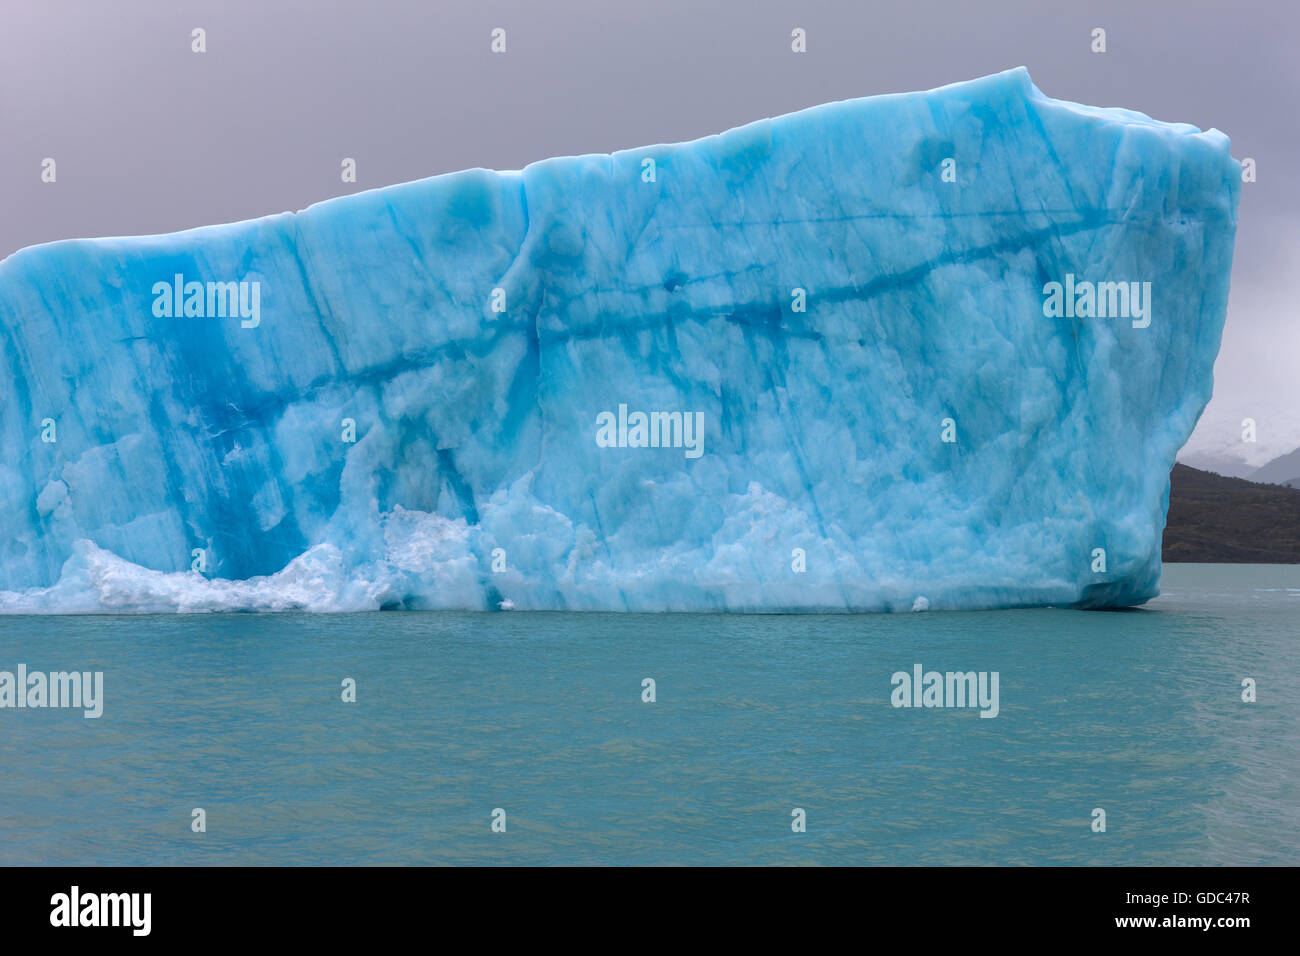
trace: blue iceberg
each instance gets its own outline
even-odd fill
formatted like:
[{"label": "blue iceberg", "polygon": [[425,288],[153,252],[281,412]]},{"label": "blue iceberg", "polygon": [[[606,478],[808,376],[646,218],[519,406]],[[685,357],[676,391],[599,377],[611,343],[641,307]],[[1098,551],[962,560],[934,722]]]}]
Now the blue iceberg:
[{"label": "blue iceberg", "polygon": [[1241,174],[1224,134],[1046,98],[1022,68],[932,91],[835,102],[686,143],[543,161],[511,173],[476,169],[334,199],[298,212],[160,236],[59,242],[25,249],[0,263],[0,429],[0,610],[30,612],[427,608],[679,611],[889,610],[1136,605],[1157,595],[1170,466],[1208,400],[1226,309]]}]

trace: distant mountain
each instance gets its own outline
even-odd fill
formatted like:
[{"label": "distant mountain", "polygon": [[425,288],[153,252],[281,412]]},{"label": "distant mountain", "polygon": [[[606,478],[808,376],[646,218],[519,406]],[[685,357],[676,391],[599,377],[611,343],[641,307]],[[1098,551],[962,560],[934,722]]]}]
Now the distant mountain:
[{"label": "distant mountain", "polygon": [[1290,452],[1275,458],[1246,476],[1250,481],[1277,484],[1289,484],[1300,479],[1300,447]]},{"label": "distant mountain", "polygon": [[1171,473],[1170,506],[1163,540],[1162,557],[1165,562],[1261,563],[1300,563],[1300,489],[1227,477],[1176,464]]},{"label": "distant mountain", "polygon": [[1177,461],[1194,469],[1210,472],[1229,477],[1247,478],[1261,466],[1250,464],[1243,458],[1222,453],[1198,452],[1184,452],[1178,455]]},{"label": "distant mountain", "polygon": [[[1252,394],[1249,399],[1242,395],[1231,405],[1227,396],[1216,396],[1205,410],[1188,440],[1177,456],[1177,461],[1190,467],[1232,477],[1252,479],[1252,475],[1277,457],[1289,453],[1300,445],[1300,415],[1296,414],[1294,402],[1278,399],[1276,403],[1259,394]],[[1283,480],[1300,477],[1300,470],[1283,476]]]}]

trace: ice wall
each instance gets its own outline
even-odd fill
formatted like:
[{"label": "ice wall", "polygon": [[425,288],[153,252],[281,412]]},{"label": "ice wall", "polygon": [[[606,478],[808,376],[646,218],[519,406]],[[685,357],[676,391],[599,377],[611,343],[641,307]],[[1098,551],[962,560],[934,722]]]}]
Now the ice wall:
[{"label": "ice wall", "polygon": [[887,609],[1139,604],[1157,593],[1169,468],[1208,400],[1227,302],[1240,173],[1222,133],[1048,99],[1021,69],[935,90],[828,104],[688,143],[542,161],[516,173],[472,170],[326,201],[301,212],[161,236],[60,242],[23,250],[0,263],[0,609],[11,611],[438,608],[697,610]]}]

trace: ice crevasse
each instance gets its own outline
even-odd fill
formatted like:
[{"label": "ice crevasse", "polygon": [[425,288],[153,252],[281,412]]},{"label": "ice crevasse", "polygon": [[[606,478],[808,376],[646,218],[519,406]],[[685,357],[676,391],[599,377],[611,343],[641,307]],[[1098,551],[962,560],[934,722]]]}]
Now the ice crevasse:
[{"label": "ice crevasse", "polygon": [[1157,595],[1170,466],[1208,400],[1227,304],[1240,175],[1224,134],[1046,98],[1019,69],[935,90],[830,103],[686,143],[540,161],[514,173],[475,169],[328,200],[301,211],[160,236],[66,241],[27,248],[0,262],[0,434],[0,610],[12,612],[435,609],[707,610],[934,610],[1046,605],[1127,607]]}]

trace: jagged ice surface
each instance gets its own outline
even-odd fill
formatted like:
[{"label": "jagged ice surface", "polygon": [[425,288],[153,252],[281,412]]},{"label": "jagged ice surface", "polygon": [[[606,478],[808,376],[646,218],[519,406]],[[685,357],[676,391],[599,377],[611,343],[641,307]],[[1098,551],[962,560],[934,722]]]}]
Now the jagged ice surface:
[{"label": "jagged ice surface", "polygon": [[[1157,594],[1169,468],[1209,398],[1227,299],[1240,172],[1223,134],[1045,98],[1022,69],[933,91],[832,103],[689,143],[538,162],[517,173],[473,170],[335,199],[298,212],[163,236],[62,242],[26,249],[0,263],[0,434],[0,609],[11,611],[444,608],[695,610],[894,610],[1139,603]],[[1151,282],[1151,322],[1044,316],[1044,284],[1066,278]],[[260,319],[155,317],[153,286],[178,274],[188,280],[260,283]],[[701,412],[703,449],[599,447],[597,415],[628,409]],[[190,570],[195,548],[206,550],[206,574]],[[42,441],[42,420],[56,422],[57,442]],[[356,443],[341,440],[346,418],[356,420]],[[942,441],[943,419],[953,419],[956,442]],[[505,312],[493,312],[493,289],[504,290]],[[794,289],[806,290],[806,311],[794,311]]]}]

